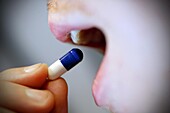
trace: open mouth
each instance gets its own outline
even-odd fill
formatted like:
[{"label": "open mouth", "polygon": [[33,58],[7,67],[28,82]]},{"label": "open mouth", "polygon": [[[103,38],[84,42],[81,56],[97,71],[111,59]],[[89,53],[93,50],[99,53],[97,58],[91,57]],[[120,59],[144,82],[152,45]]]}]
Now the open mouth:
[{"label": "open mouth", "polygon": [[50,25],[50,28],[52,32],[56,37],[59,40],[63,42],[70,43],[75,45],[79,45],[84,46],[95,48],[99,50],[103,53],[105,52],[106,47],[106,43],[105,36],[102,31],[97,28],[93,27],[94,28],[84,28],[86,29],[76,28],[78,29],[82,29],[80,30],[72,30],[66,27],[57,27],[52,24],[48,24]]},{"label": "open mouth", "polygon": [[103,33],[99,29],[95,28],[91,28],[91,29],[76,31],[71,31],[67,37],[72,40],[71,43],[78,45],[86,46],[96,48],[100,50],[104,53],[105,52],[106,44],[105,37]]}]

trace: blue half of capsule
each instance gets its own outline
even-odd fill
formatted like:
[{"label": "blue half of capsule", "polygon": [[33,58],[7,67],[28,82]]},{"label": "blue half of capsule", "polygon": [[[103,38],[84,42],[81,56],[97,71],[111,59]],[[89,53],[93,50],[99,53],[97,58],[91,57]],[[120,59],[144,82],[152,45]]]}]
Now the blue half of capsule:
[{"label": "blue half of capsule", "polygon": [[74,67],[76,65],[80,62],[82,61],[83,57],[83,53],[80,49],[74,48],[71,50],[62,57],[59,59],[63,65],[66,69],[67,71]]}]

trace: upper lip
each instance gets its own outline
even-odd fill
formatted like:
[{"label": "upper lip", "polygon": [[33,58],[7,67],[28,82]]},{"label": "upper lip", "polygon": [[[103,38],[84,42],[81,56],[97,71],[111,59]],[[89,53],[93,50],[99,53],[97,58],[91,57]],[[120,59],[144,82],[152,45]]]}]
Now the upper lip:
[{"label": "upper lip", "polygon": [[50,29],[57,39],[63,42],[66,42],[68,38],[67,35],[67,34],[71,32],[71,31],[70,27],[68,27],[64,25],[57,25],[53,23],[49,23],[49,25]]}]

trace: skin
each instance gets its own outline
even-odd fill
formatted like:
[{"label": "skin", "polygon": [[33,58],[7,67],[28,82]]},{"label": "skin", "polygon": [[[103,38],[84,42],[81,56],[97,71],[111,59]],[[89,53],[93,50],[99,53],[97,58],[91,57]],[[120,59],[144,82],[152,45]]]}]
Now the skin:
[{"label": "skin", "polygon": [[48,15],[49,25],[51,30],[57,39],[63,42],[67,42],[68,40],[67,34],[72,30],[83,30],[95,27],[99,29],[104,33],[106,40],[106,48],[103,61],[97,74],[92,87],[92,90],[95,101],[98,106],[106,108],[112,112],[117,113],[157,113],[163,112],[163,107],[165,103],[169,101],[169,96],[166,96],[169,94],[168,83],[170,64],[170,56],[169,47],[170,45],[168,35],[166,19],[161,11],[162,10],[159,6],[159,4],[147,1],[126,1],[104,0],[49,0],[48,9],[49,7],[49,17]]},{"label": "skin", "polygon": [[46,64],[37,64],[32,66],[36,69],[27,70],[31,68],[29,67],[23,67],[11,69],[6,70],[0,73],[0,102],[0,112],[3,113],[39,113],[66,113],[68,112],[67,105],[67,85],[64,79],[60,78],[54,81],[48,81],[46,80],[48,73],[48,68]]},{"label": "skin", "polygon": [[[102,0],[50,0],[48,5],[49,13],[49,25],[51,30],[59,41],[67,42],[68,40],[66,34],[72,30],[80,30],[95,27],[99,29],[104,33],[106,40],[106,48],[104,58],[93,84],[92,89],[93,94],[96,104],[101,107],[104,107],[115,113],[164,113],[161,108],[165,105],[162,104],[164,98],[167,102],[169,98],[168,91],[169,67],[170,69],[169,60],[170,56],[169,49],[169,43],[168,34],[166,30],[166,24],[159,10],[153,2],[137,1],[139,2],[124,1]],[[54,81],[47,81],[47,65],[43,64],[37,64],[37,69],[30,71],[25,67],[10,69],[1,72],[0,81],[0,111],[7,113],[22,112],[27,113],[67,113],[67,86],[65,81],[61,78]]]}]

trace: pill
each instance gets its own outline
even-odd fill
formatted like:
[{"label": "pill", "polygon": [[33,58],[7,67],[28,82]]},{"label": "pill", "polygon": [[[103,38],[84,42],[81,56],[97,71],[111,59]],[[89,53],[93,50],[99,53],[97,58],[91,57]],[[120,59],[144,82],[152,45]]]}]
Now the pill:
[{"label": "pill", "polygon": [[62,75],[66,72],[68,71],[80,62],[81,62],[83,58],[83,54],[81,50],[76,48],[74,48],[71,50],[55,62],[50,66],[49,65],[48,72],[48,78],[49,80],[53,80],[56,79]]}]

